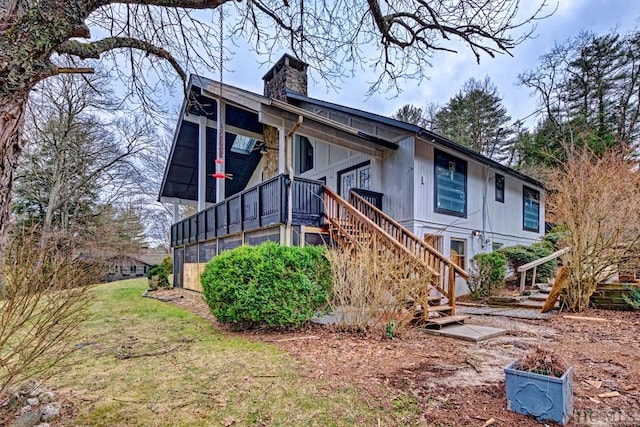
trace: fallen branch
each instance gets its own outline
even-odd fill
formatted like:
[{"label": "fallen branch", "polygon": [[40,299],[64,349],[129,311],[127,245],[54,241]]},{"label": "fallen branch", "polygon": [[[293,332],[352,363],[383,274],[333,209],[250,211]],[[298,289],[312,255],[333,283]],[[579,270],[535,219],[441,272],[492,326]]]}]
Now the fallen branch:
[{"label": "fallen branch", "polygon": [[601,318],[592,317],[580,316],[564,315],[563,317],[568,319],[577,320],[591,321],[598,322],[602,322],[604,323],[609,322],[612,320]]},{"label": "fallen branch", "polygon": [[496,423],[498,421],[493,417],[489,419],[481,426],[484,427],[488,427]]},{"label": "fallen branch", "polygon": [[319,336],[313,335],[311,336],[306,336],[287,338],[275,340],[268,340],[268,342],[283,342],[300,340],[313,339],[319,339]]},{"label": "fallen branch", "polygon": [[114,352],[117,359],[122,360],[137,358],[143,357],[147,357],[165,355],[175,351],[181,348],[183,346],[178,346],[167,349],[162,349],[144,353],[136,354],[127,354],[116,351]]}]

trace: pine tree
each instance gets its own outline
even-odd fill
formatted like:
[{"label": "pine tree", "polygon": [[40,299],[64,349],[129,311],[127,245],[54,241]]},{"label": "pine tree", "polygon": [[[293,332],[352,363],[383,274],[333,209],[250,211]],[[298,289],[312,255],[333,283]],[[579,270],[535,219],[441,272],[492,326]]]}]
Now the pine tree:
[{"label": "pine tree", "polygon": [[486,156],[500,160],[504,159],[506,146],[512,133],[508,126],[510,118],[496,87],[487,76],[482,82],[472,78],[466,82],[460,92],[450,99],[448,103],[437,112],[435,116],[434,131],[460,144],[468,147]]}]

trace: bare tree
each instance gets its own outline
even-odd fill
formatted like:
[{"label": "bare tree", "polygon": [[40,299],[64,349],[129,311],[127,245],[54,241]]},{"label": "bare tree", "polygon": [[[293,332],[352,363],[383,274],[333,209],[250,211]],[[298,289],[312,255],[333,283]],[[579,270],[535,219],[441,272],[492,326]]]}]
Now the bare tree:
[{"label": "bare tree", "polygon": [[62,231],[80,236],[91,221],[100,214],[104,207],[116,202],[132,185],[137,172],[133,164],[133,159],[147,140],[150,133],[140,122],[114,116],[115,103],[110,95],[111,89],[105,77],[96,75],[83,79],[69,74],[48,80],[42,84],[30,104],[25,135],[26,147],[22,163],[17,171],[16,179],[14,211],[23,219],[36,222],[41,225],[43,239],[52,233]]},{"label": "bare tree", "polygon": [[585,147],[572,151],[569,161],[562,167],[552,170],[548,179],[549,192],[547,207],[554,222],[566,232],[564,243],[572,250],[562,258],[570,270],[565,300],[571,310],[582,311],[588,308],[590,299],[599,281],[604,280],[620,268],[624,269],[629,258],[637,258],[640,242],[640,178],[637,163],[630,161],[621,151],[610,151],[599,157]]},{"label": "bare tree", "polygon": [[0,286],[0,397],[10,387],[34,376],[41,378],[57,365],[74,349],[73,340],[77,335],[77,327],[86,317],[86,309],[90,301],[89,285],[95,280],[94,266],[79,260],[74,252],[68,249],[69,241],[66,236],[48,242],[46,247],[41,247],[39,234],[35,228],[13,228],[10,242],[5,253],[5,263],[0,266],[0,273],[4,279]]},{"label": "bare tree", "polygon": [[[343,64],[350,63],[354,72],[355,67],[376,66],[381,78],[373,85],[376,90],[385,82],[393,86],[399,78],[423,76],[435,51],[452,52],[464,45],[480,59],[481,53],[492,57],[499,53],[508,53],[534,30],[536,20],[545,16],[546,0],[537,0],[533,13],[518,19],[519,0],[490,0],[480,3],[457,0],[382,2],[371,0],[308,1],[294,6],[287,0],[248,0],[238,3],[221,0],[125,0],[121,1],[81,0],[70,2],[58,0],[0,0],[0,254],[9,213],[9,205],[14,171],[23,148],[21,135],[25,114],[25,106],[31,90],[42,80],[59,74],[92,72],[82,60],[126,53],[129,61],[119,61],[114,71],[121,74],[134,93],[150,95],[142,89],[148,74],[164,81],[169,66],[184,81],[187,69],[216,62],[219,30],[210,19],[195,11],[224,7],[225,16],[220,20],[232,38],[245,36],[262,52],[271,52],[282,46],[291,46],[296,54],[325,75],[341,73]],[[58,62],[59,55],[69,55],[76,65],[70,66]],[[150,73],[141,72],[140,66],[144,63],[152,66]],[[92,30],[105,38],[89,40]],[[516,35],[517,29],[523,29],[522,34]]]}]

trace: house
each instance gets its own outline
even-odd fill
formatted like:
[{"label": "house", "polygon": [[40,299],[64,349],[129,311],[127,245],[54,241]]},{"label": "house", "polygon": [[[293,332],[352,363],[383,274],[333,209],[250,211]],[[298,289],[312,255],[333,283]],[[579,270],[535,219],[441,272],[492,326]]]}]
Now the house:
[{"label": "house", "polygon": [[[256,244],[268,240],[297,245],[321,243],[331,235],[354,240],[349,230],[357,228],[378,234],[389,245],[418,257],[437,279],[434,287],[449,300],[466,291],[466,270],[473,255],[503,246],[533,243],[544,233],[544,197],[541,183],[421,127],[345,106],[318,100],[307,95],[307,64],[285,54],[264,76],[264,94],[258,94],[194,75],[187,84],[192,98],[183,104],[160,192],[160,200],[168,203],[198,205],[198,214],[185,219],[176,218],[172,230],[172,246],[174,250],[174,285],[199,290],[199,275],[206,261],[222,251],[243,244]],[[225,125],[218,129],[219,117]]]},{"label": "house", "polygon": [[165,257],[170,256],[166,254],[158,254],[148,253],[150,254],[124,255],[114,256],[107,261],[108,264],[106,278],[105,278],[107,282],[145,276],[150,268],[155,265],[159,265]]}]

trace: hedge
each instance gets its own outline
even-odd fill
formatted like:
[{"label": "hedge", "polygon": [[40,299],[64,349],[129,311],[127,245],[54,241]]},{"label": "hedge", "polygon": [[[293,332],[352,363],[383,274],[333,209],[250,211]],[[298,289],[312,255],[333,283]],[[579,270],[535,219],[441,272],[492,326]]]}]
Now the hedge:
[{"label": "hedge", "polygon": [[201,278],[205,299],[212,313],[218,321],[239,328],[249,328],[260,326],[279,328],[298,327],[311,319],[326,303],[331,287],[331,273],[324,247],[287,247],[270,242],[257,246],[242,246],[216,256],[207,264]]}]

